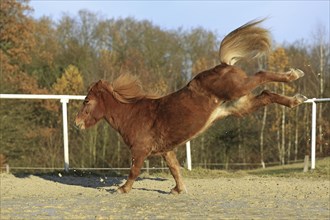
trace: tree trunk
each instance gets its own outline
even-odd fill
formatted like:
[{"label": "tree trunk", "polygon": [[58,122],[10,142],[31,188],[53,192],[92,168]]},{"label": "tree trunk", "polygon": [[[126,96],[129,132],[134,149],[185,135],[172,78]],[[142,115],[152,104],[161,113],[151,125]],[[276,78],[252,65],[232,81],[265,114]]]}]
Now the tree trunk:
[{"label": "tree trunk", "polygon": [[203,163],[203,167],[206,168],[207,153],[205,147],[205,136],[204,133],[201,137],[201,149],[202,151],[201,156],[202,154],[201,162]]},{"label": "tree trunk", "polygon": [[120,163],[121,158],[120,155],[121,146],[119,133],[117,133],[117,167],[120,167],[121,164]]},{"label": "tree trunk", "polygon": [[298,139],[299,131],[299,124],[298,126],[299,120],[298,121],[299,117],[298,119],[299,115],[299,108],[296,108],[295,115],[295,139],[294,143],[295,147],[294,152],[294,161],[297,161],[298,157],[298,151],[299,137]]},{"label": "tree trunk", "polygon": [[[285,133],[285,127],[286,113],[285,108],[286,107],[282,106],[282,112],[281,129],[281,164],[284,165],[285,163],[285,136],[286,138]],[[283,96],[285,92],[285,88],[283,83],[282,85],[282,92]]]},{"label": "tree trunk", "polygon": [[242,142],[241,127],[241,122],[239,118],[237,122],[238,124],[238,158],[240,162],[242,158]]},{"label": "tree trunk", "polygon": [[287,162],[288,164],[291,158],[291,150],[292,142],[291,138],[292,136],[291,131],[292,133],[291,123],[290,123],[288,128],[288,132],[287,132],[288,134],[287,147],[288,145],[287,150]]},{"label": "tree trunk", "polygon": [[96,166],[95,165],[96,159],[96,146],[97,134],[98,134],[97,130],[97,126],[95,126],[95,127],[91,129],[89,145],[90,149],[90,162],[89,166],[92,167]]},{"label": "tree trunk", "polygon": [[[279,105],[275,105],[275,122],[274,122],[276,125],[276,140],[278,152],[278,157],[280,164],[282,160],[281,146],[280,133],[280,131],[281,121],[279,119],[281,115],[280,108],[280,106]],[[276,86],[275,85],[273,89],[275,93],[278,93],[278,90]]]},{"label": "tree trunk", "polygon": [[310,146],[311,140],[311,132],[310,118],[310,113],[308,109],[309,109],[307,105],[305,108],[304,115],[304,119],[305,123],[304,127],[306,128],[306,148],[305,152],[304,167],[304,172],[307,172],[308,170],[308,166],[310,154],[310,150],[311,144]]},{"label": "tree trunk", "polygon": [[264,131],[266,123],[267,113],[267,105],[264,109],[263,114],[262,124],[260,134],[260,156],[262,167],[265,168],[264,157]]},{"label": "tree trunk", "polygon": [[[323,98],[324,90],[324,73],[323,75],[324,69],[324,49],[323,40],[323,36],[321,36],[320,43],[320,48],[319,46],[320,52],[320,70],[319,74],[320,80],[320,87],[319,85],[320,90],[319,93],[320,91],[319,97],[322,98]],[[322,103],[319,103],[319,111],[318,109],[319,116],[318,114],[319,122],[318,126],[319,128],[319,148],[321,155],[323,152],[323,146],[322,144],[323,140],[323,136],[322,117]]]},{"label": "tree trunk", "polygon": [[107,125],[105,123],[103,126],[103,140],[102,155],[102,163],[103,167],[106,167],[107,166],[106,161],[106,148],[108,147],[107,144],[109,144],[109,133],[107,129]]},{"label": "tree trunk", "polygon": [[[322,107],[322,103],[321,101],[318,105],[318,126],[319,142],[318,140],[319,144],[319,148],[320,154],[323,154],[323,125],[322,114],[323,108],[322,110],[323,105]],[[322,99],[322,96],[321,97]]]},{"label": "tree trunk", "polygon": [[305,155],[304,162],[304,167],[303,172],[307,172],[309,168],[309,156],[307,155]]}]

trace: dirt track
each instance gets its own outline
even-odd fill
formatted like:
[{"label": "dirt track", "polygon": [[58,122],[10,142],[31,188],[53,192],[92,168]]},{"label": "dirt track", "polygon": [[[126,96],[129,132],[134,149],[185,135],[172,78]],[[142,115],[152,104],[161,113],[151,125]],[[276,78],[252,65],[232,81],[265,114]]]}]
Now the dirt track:
[{"label": "dirt track", "polygon": [[177,196],[167,194],[174,185],[174,180],[161,178],[143,178],[138,180],[129,194],[120,194],[114,193],[118,185],[123,183],[124,178],[87,177],[61,176],[38,176],[30,175],[22,177],[17,177],[7,174],[1,174],[1,212],[0,219],[330,219],[330,209],[329,180],[322,179],[318,180],[312,179],[281,178],[269,177],[264,178],[251,176],[235,178],[195,179],[184,178],[189,193]]}]

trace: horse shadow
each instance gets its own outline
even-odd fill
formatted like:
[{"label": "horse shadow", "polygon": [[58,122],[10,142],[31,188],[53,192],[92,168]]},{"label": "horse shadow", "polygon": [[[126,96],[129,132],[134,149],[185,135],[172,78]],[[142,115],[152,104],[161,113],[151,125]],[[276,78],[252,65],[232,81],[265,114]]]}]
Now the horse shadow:
[{"label": "horse shadow", "polygon": [[[72,173],[54,172],[56,173],[44,174],[14,174],[15,177],[20,178],[27,178],[31,176],[36,176],[42,179],[53,182],[66,185],[70,185],[84,187],[98,189],[104,189],[108,192],[113,194],[117,193],[117,188],[126,182],[127,176],[112,176],[93,174],[82,174]],[[135,180],[138,181],[149,180],[156,181],[167,181],[168,179],[157,177],[139,177]],[[162,194],[168,194],[170,193],[161,190],[157,190],[144,188],[135,188],[133,185],[133,190],[153,191]]]}]

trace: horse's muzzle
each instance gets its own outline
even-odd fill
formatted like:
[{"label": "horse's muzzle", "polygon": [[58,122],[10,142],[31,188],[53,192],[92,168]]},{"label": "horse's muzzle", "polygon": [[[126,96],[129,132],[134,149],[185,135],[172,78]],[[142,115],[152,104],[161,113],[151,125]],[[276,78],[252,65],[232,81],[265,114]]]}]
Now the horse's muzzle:
[{"label": "horse's muzzle", "polygon": [[85,125],[84,121],[78,118],[75,119],[75,124],[79,129],[84,130],[85,129]]}]

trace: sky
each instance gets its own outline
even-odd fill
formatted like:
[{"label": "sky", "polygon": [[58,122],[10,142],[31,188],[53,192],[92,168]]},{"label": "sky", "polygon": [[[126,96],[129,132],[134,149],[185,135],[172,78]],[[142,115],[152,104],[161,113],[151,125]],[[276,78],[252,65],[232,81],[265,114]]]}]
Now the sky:
[{"label": "sky", "polygon": [[163,0],[153,1],[141,1],[137,0],[133,1],[85,0],[31,0],[29,4],[34,10],[33,17],[38,18],[45,16],[49,16],[56,21],[60,19],[63,14],[68,14],[72,16],[76,16],[79,10],[86,9],[92,12],[98,13],[103,18],[121,18],[132,17],[138,20],[148,20],[166,30],[182,28],[188,30],[192,28],[200,27],[215,32],[221,37],[243,24],[253,19],[269,17],[262,25],[271,31],[274,40],[278,43],[292,43],[303,39],[308,42],[313,40],[313,33],[317,32],[318,27],[323,26],[327,32],[327,36],[329,36],[330,4],[330,0],[313,0],[287,1],[283,0],[271,1],[267,0],[251,1],[223,1],[219,0],[207,1],[200,1],[196,0],[192,1],[167,1]]}]

